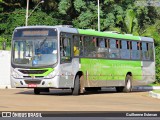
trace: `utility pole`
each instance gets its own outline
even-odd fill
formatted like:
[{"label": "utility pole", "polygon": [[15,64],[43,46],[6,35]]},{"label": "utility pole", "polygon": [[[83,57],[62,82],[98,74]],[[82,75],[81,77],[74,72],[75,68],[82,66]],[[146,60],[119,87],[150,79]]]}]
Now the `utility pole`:
[{"label": "utility pole", "polygon": [[29,4],[29,0],[27,0],[27,4],[26,11],[26,20],[25,25],[28,26],[28,14]]},{"label": "utility pole", "polygon": [[40,1],[31,12],[29,16],[28,14],[29,8],[29,0],[27,0],[26,15],[26,20],[25,25],[28,26],[28,19],[35,10],[39,5],[39,4],[44,3],[44,0]]},{"label": "utility pole", "polygon": [[98,1],[98,31],[100,31],[100,9],[99,4],[99,0]]}]

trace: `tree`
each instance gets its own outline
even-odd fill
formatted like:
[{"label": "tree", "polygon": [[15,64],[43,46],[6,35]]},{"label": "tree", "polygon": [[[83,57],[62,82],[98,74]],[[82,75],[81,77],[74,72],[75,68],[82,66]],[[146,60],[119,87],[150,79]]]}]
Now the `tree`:
[{"label": "tree", "polygon": [[[79,16],[73,20],[74,26],[78,27],[79,28],[95,29],[99,28],[97,26],[97,18],[98,20],[97,15],[97,7],[95,7],[95,3],[93,2],[89,2],[91,3],[86,6],[88,7],[81,6],[77,6],[75,7],[78,13],[79,12],[81,11],[79,10],[83,10],[83,12],[81,12]],[[76,1],[75,4],[76,6]],[[81,4],[82,5],[85,3]]]},{"label": "tree", "polygon": [[146,25],[144,30],[143,30],[141,34],[142,36],[146,36],[151,37],[155,39],[155,44],[156,46],[160,45],[160,40],[159,36],[160,30],[160,21],[158,18],[156,21],[155,19],[155,24],[150,25]]},{"label": "tree", "polygon": [[126,11],[126,15],[124,19],[124,30],[125,32],[130,34],[139,35],[139,30],[138,21],[136,17],[136,13],[132,10],[134,9],[130,9]]},{"label": "tree", "polygon": [[155,52],[156,56],[156,82],[160,83],[160,58],[159,60],[160,56],[160,46],[157,46],[155,50],[156,54]]}]

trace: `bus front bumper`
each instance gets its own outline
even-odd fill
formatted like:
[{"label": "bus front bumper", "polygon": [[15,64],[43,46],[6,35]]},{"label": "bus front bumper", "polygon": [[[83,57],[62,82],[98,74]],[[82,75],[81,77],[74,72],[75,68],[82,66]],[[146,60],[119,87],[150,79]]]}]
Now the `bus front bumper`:
[{"label": "bus front bumper", "polygon": [[59,85],[59,81],[60,77],[58,76],[53,77],[55,78],[46,78],[48,79],[44,78],[33,78],[35,79],[29,78],[30,79],[25,78],[21,78],[17,79],[11,76],[11,87],[14,88],[32,88],[39,87],[50,88],[54,87],[52,88],[57,88],[61,87]]}]

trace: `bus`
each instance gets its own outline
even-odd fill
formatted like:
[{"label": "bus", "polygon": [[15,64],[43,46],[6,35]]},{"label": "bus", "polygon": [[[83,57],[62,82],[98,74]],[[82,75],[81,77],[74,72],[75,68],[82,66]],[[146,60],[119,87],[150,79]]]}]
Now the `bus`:
[{"label": "bus", "polygon": [[107,31],[101,32],[90,29],[78,29],[68,25],[60,25],[56,26],[32,26],[18,27],[14,30],[12,39],[11,60],[11,86],[14,88],[34,88],[34,94],[40,94],[40,92],[48,92],[52,89],[71,89],[71,95],[78,95],[82,94],[87,91],[97,91],[104,87],[115,87],[117,92],[131,92],[134,86],[145,85],[149,84],[155,81],[155,60],[154,41],[151,37],[146,37],[134,36],[130,34],[119,34],[111,31],[109,32]]}]

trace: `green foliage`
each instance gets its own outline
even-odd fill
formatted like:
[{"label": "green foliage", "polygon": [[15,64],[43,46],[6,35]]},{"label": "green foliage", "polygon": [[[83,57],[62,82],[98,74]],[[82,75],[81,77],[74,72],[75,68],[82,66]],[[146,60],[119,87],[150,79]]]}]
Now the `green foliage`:
[{"label": "green foliage", "polygon": [[106,28],[113,26],[115,26],[115,22],[114,22],[116,18],[115,17],[113,13],[108,13],[106,16],[106,22],[105,20],[106,26],[105,24]]},{"label": "green foliage", "polygon": [[82,10],[86,10],[87,9],[86,4],[83,0],[75,0],[74,3],[75,10],[80,13]]},{"label": "green foliage", "polygon": [[[22,10],[16,9],[16,10],[9,14],[0,14],[1,17],[3,15],[2,19],[0,20],[1,22],[0,26],[1,36],[4,36],[2,37],[8,41],[6,42],[9,42],[10,44],[12,34],[14,29],[19,26],[24,26],[25,24],[25,11],[26,13],[25,9],[20,9]],[[62,24],[62,20],[61,22],[57,19],[53,18],[51,15],[45,14],[47,13],[40,11],[42,10],[38,10],[34,12],[28,19],[28,25],[55,25]],[[30,10],[29,12],[31,12]]]},{"label": "green foliage", "polygon": [[130,34],[139,35],[138,32],[139,28],[138,27],[138,21],[136,17],[136,13],[131,9],[130,9],[126,11],[126,15],[124,20],[125,26],[124,28],[126,28],[125,31],[125,32]]},{"label": "green foliage", "polygon": [[155,50],[156,54],[156,81],[160,83],[160,46],[157,46]]},{"label": "green foliage", "polygon": [[105,0],[104,3],[105,4],[107,5],[114,4],[114,0]]},{"label": "green foliage", "polygon": [[67,10],[69,9],[71,5],[71,1],[69,0],[61,0],[59,4],[59,7],[58,8],[60,13],[63,14],[67,14]]},{"label": "green foliage", "polygon": [[160,39],[159,35],[160,31],[160,20],[155,20],[155,24],[151,25],[146,25],[145,28],[141,34],[142,36],[146,36],[154,38],[155,42],[156,47],[157,46],[160,46]]},{"label": "green foliage", "polygon": [[60,21],[54,18],[49,14],[49,15],[44,12],[40,11],[42,10],[38,10],[32,14],[29,18],[28,23],[28,25],[50,25],[51,26],[60,24],[63,22],[58,22]]},{"label": "green foliage", "polygon": [[[95,4],[94,2],[90,2],[89,6],[88,4],[86,8],[84,7],[80,7],[76,8],[77,10],[81,9],[85,9],[85,11],[81,12],[81,14],[75,19],[73,21],[74,26],[80,28],[90,28],[95,29],[99,28],[97,26],[97,18],[98,20],[97,11],[97,7],[96,9]],[[83,0],[82,3],[83,4],[84,4]]]}]

